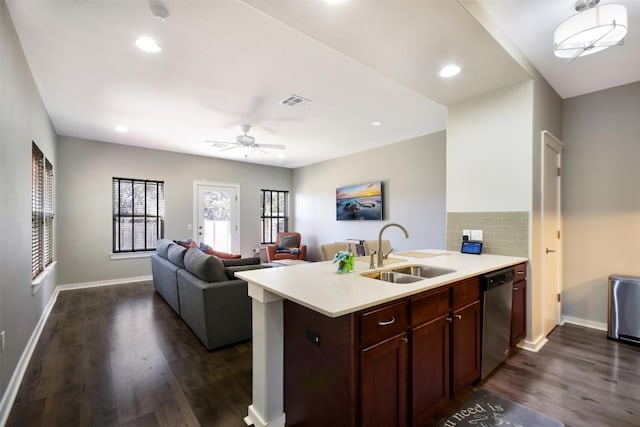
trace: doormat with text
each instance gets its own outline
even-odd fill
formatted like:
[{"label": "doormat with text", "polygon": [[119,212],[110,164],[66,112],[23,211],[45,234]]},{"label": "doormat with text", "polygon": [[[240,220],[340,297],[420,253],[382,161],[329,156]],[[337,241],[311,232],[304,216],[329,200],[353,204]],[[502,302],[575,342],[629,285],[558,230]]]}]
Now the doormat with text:
[{"label": "doormat with text", "polygon": [[524,427],[564,427],[563,423],[555,419],[539,413],[519,404],[484,390],[478,390],[466,401],[461,405],[441,423],[439,427],[486,427],[501,426]]}]

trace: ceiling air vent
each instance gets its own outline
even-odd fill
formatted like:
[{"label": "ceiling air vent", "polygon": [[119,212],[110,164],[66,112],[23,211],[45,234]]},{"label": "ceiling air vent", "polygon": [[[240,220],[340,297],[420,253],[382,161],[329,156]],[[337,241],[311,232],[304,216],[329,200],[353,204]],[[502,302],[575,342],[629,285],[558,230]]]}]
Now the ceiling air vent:
[{"label": "ceiling air vent", "polygon": [[292,94],[280,101],[280,103],[291,107],[305,106],[312,101],[310,100],[294,94]]}]

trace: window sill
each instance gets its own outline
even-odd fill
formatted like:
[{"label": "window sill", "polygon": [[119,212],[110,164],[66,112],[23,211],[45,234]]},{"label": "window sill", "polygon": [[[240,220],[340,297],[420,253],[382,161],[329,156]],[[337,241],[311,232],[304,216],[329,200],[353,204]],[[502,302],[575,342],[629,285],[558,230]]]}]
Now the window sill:
[{"label": "window sill", "polygon": [[54,261],[46,267],[35,279],[33,279],[31,284],[32,290],[32,295],[35,295],[39,290],[43,283],[47,277],[55,267],[58,261]]},{"label": "window sill", "polygon": [[142,258],[147,258],[154,254],[155,250],[153,251],[140,252],[122,253],[111,253],[110,255],[110,259],[113,260],[129,259]]}]

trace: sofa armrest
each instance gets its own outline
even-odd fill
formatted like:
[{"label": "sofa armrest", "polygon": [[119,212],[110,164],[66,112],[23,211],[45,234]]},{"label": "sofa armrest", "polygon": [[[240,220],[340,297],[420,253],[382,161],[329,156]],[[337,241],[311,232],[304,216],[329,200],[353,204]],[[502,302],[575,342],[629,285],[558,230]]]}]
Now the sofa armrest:
[{"label": "sofa armrest", "polygon": [[235,277],[235,273],[238,272],[244,271],[261,269],[265,268],[269,268],[272,266],[270,266],[258,264],[257,265],[235,266],[227,267],[226,266],[225,271],[230,280],[234,279]]},{"label": "sofa armrest", "polygon": [[247,266],[250,265],[260,265],[260,257],[246,257],[248,258],[232,259],[221,259],[225,267]]}]

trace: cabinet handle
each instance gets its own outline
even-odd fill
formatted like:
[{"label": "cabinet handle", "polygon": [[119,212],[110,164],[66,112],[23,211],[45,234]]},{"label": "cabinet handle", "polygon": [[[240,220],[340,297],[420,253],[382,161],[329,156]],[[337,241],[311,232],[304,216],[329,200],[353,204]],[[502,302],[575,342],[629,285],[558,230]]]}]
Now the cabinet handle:
[{"label": "cabinet handle", "polygon": [[518,289],[518,288],[514,286],[512,289],[515,291],[519,290]]},{"label": "cabinet handle", "polygon": [[523,274],[526,272],[522,271],[516,271],[516,274]]},{"label": "cabinet handle", "polygon": [[401,342],[406,343],[408,343],[408,338],[404,337],[402,339],[401,337]]},{"label": "cabinet handle", "polygon": [[446,317],[445,320],[449,322],[453,322],[453,319],[450,317]]},{"label": "cabinet handle", "polygon": [[379,321],[378,324],[380,326],[385,326],[393,324],[395,321],[396,320],[395,317],[392,317],[391,319],[384,321]]},{"label": "cabinet handle", "polygon": [[462,316],[458,314],[454,314],[454,317],[459,320],[462,319]]}]

